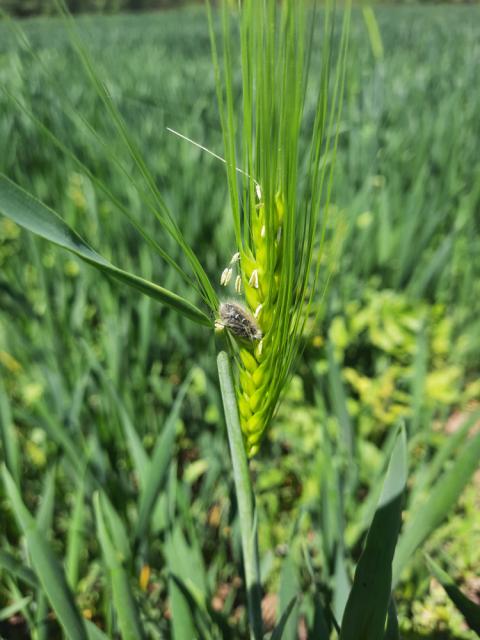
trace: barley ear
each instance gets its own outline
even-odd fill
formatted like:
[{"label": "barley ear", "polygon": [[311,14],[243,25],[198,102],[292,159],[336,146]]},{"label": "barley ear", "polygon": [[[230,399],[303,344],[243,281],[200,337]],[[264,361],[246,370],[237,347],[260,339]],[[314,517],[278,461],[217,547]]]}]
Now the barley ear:
[{"label": "barley ear", "polygon": [[[302,338],[321,269],[327,217],[343,95],[350,11],[347,1],[339,40],[333,22],[336,14],[331,0],[322,5],[321,14],[308,3],[289,0],[279,4],[276,0],[243,0],[235,13],[230,2],[223,0],[221,13],[223,30],[220,55],[211,12],[209,18],[220,117],[223,131],[225,161],[235,237],[240,273],[234,282],[237,295],[243,295],[243,304],[220,307],[219,327],[226,326],[232,338],[231,351],[236,363],[237,397],[241,426],[248,455],[255,455],[275,412],[302,345]],[[239,100],[233,62],[236,55],[241,70],[242,94]],[[233,277],[231,263],[222,277],[223,285]],[[318,83],[312,94],[308,82]]]}]

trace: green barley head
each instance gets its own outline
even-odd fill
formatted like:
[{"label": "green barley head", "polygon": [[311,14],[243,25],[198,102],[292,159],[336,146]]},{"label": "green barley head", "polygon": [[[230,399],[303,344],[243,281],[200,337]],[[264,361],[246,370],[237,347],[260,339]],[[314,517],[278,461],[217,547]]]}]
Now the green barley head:
[{"label": "green barley head", "polygon": [[[340,37],[335,34],[332,7],[327,7],[318,13],[310,3],[294,0],[242,0],[235,15],[224,2],[222,11],[223,33],[221,52],[217,44],[211,12],[210,25],[220,114],[222,122],[229,189],[234,222],[236,246],[232,262],[222,274],[222,285],[234,280],[237,297],[220,304],[216,328],[227,330],[232,340],[237,372],[238,407],[248,455],[252,456],[258,451],[261,439],[273,416],[297,355],[319,275],[337,137],[337,128],[342,97],[349,12],[345,10]],[[241,70],[241,94],[235,82],[237,65]],[[232,25],[238,25],[238,38],[232,35]],[[321,34],[316,33],[317,25],[323,25]]]}]

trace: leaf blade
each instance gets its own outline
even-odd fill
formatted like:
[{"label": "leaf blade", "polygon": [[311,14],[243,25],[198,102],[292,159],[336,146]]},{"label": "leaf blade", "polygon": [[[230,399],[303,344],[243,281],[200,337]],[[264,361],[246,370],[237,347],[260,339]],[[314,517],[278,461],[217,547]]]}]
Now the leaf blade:
[{"label": "leaf blade", "polygon": [[112,598],[118,618],[118,622],[122,637],[126,640],[141,640],[144,636],[140,623],[137,607],[132,594],[127,573],[121,561],[119,550],[114,547],[108,527],[108,522],[105,512],[104,495],[97,492],[94,496],[94,507],[98,536],[106,564],[109,572],[112,591]]},{"label": "leaf blade", "polygon": [[98,253],[73,230],[63,220],[58,214],[2,174],[0,174],[0,213],[11,219],[20,226],[61,247],[73,253],[89,264],[126,284],[174,309],[186,317],[204,326],[212,326],[212,321],[208,316],[191,302],[175,293],[139,276],[123,270],[115,266]]},{"label": "leaf blade", "polygon": [[480,606],[465,596],[452,579],[431,557],[426,554],[426,560],[430,570],[443,587],[451,600],[462,614],[471,629],[480,635]]},{"label": "leaf blade", "polygon": [[417,549],[444,518],[450,509],[455,503],[463,489],[478,466],[478,461],[480,457],[480,434],[478,434],[464,446],[452,467],[437,481],[435,486],[430,493],[428,500],[425,505],[418,505],[414,515],[409,522],[407,527],[400,537],[393,563],[393,587],[397,583],[404,567],[410,558]]},{"label": "leaf blade", "polygon": [[401,427],[389,464],[380,500],[367,536],[365,546],[356,569],[353,585],[349,597],[342,622],[340,640],[383,640],[392,584],[392,562],[401,522],[402,505],[407,479],[407,448],[405,430]]},{"label": "leaf blade", "polygon": [[190,374],[182,384],[161,434],[156,443],[146,473],[139,500],[139,512],[136,530],[136,539],[141,540],[147,534],[154,511],[155,502],[165,481],[172,456],[176,433],[176,423],[179,417],[182,404],[189,387],[192,378]]},{"label": "leaf blade", "polygon": [[290,601],[284,611],[278,623],[274,629],[272,633],[271,640],[282,640],[288,622],[291,614],[297,602],[297,598],[295,595]]},{"label": "leaf blade", "polygon": [[34,519],[24,505],[17,487],[12,477],[4,465],[2,471],[4,485],[16,518],[21,529],[26,538],[31,560],[37,576],[52,607],[56,613],[61,624],[71,640],[87,640],[87,634],[83,620],[77,608],[72,594],[66,581],[63,570],[56,556],[40,531]]}]

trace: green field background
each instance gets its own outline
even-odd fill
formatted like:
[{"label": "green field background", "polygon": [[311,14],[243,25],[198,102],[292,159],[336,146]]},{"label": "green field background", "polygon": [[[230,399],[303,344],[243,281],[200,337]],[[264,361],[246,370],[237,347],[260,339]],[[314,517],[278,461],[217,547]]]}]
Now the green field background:
[{"label": "green field background", "polygon": [[[277,591],[283,546],[289,539],[301,559],[303,544],[314,544],[321,484],[316,473],[327,457],[324,428],[336,444],[336,465],[350,464],[344,433],[353,434],[356,490],[345,508],[352,560],[358,556],[359,509],[384,464],[384,444],[399,421],[408,426],[413,479],[421,476],[423,465],[456,429],[463,416],[479,404],[480,320],[480,134],[478,64],[480,57],[480,14],[477,7],[435,7],[401,6],[376,9],[380,37],[357,10],[354,15],[327,243],[334,260],[330,284],[280,412],[254,465],[258,483],[262,567],[267,591]],[[0,403],[4,454],[10,437],[17,441],[23,497],[32,512],[38,509],[49,482],[56,488],[50,535],[60,556],[67,554],[69,525],[77,494],[79,469],[88,469],[128,526],[139,486],[132,464],[130,426],[150,453],[183,382],[188,378],[188,389],[176,422],[177,436],[165,486],[175,484],[179,502],[178,533],[199,588],[221,600],[226,616],[234,619],[243,604],[236,579],[239,553],[226,441],[216,379],[214,335],[97,273],[76,259],[23,232],[6,218],[0,218]],[[0,170],[51,206],[108,258],[171,289],[190,295],[183,281],[157,257],[72,158],[53,143],[47,128],[101,180],[169,253],[183,259],[144,205],[130,180],[136,171],[71,47],[63,22],[55,17],[21,21],[33,48],[29,48],[5,22],[0,23],[0,106]],[[206,19],[200,7],[161,13],[78,18],[80,32],[166,201],[215,284],[235,251],[224,167],[207,154],[167,132],[169,126],[221,154],[222,147]],[[411,565],[397,591],[404,637],[475,638],[430,578],[420,555]],[[165,488],[157,501],[148,553],[131,564],[132,579],[152,637],[169,637],[166,571],[169,565],[165,513],[169,492]],[[480,538],[477,477],[463,494],[459,507],[429,541],[429,550],[444,549],[454,558],[463,586],[477,599]],[[87,518],[73,582],[82,611],[103,626],[111,614],[90,512]],[[3,547],[21,553],[18,534],[0,493],[0,536]],[[137,584],[143,563],[151,567],[153,588],[144,593]],[[0,572],[0,607],[8,605],[9,579]]]}]

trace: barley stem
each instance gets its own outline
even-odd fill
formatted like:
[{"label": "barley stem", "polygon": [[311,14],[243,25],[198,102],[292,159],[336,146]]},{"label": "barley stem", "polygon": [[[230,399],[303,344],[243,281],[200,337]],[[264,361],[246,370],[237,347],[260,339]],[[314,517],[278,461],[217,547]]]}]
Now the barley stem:
[{"label": "barley stem", "polygon": [[239,516],[246,587],[249,619],[250,635],[251,640],[261,640],[263,636],[261,610],[261,586],[258,556],[258,543],[255,513],[255,501],[251,483],[248,462],[237,407],[237,400],[229,357],[226,352],[222,351],[217,355],[217,363],[223,404],[228,436]]}]

